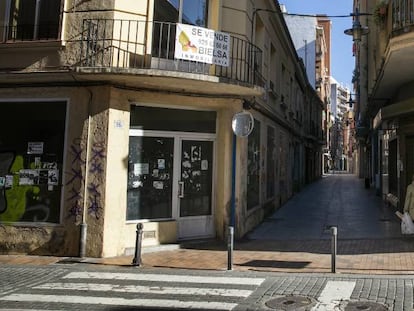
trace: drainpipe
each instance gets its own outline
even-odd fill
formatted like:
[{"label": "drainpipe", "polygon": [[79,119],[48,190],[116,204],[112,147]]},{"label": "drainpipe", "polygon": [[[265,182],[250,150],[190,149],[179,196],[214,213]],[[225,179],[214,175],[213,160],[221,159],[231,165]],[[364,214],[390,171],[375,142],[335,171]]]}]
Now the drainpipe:
[{"label": "drainpipe", "polygon": [[87,230],[87,225],[86,221],[87,213],[87,193],[88,169],[89,150],[90,142],[90,137],[91,117],[90,108],[92,100],[93,95],[91,90],[87,88],[88,93],[89,92],[88,113],[87,129],[86,144],[85,169],[84,184],[83,206],[82,213],[82,222],[80,225],[80,232],[79,253],[79,257],[84,258],[86,254]]},{"label": "drainpipe", "polygon": [[40,0],[36,0],[35,13],[34,30],[33,35],[33,39],[36,40],[38,39],[39,24],[40,12]]},{"label": "drainpipe", "polygon": [[178,22],[181,23],[182,23],[183,11],[183,2],[184,2],[183,0],[179,0],[179,11]]}]

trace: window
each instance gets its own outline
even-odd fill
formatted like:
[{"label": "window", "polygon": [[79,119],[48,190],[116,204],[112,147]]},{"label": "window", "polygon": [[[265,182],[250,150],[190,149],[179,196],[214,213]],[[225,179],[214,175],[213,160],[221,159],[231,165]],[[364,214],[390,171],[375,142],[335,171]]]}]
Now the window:
[{"label": "window", "polygon": [[0,102],[0,222],[36,222],[59,223],[61,198],[63,157],[66,110],[66,102]]},{"label": "window", "polygon": [[[172,218],[172,188],[174,141],[174,138],[156,137],[138,137],[131,136],[129,143],[128,174],[127,209],[126,220],[151,219]],[[159,163],[162,158],[162,164]]]},{"label": "window", "polygon": [[254,122],[254,128],[252,132],[248,138],[248,151],[247,186],[247,210],[252,209],[260,203],[260,122],[255,119]]},{"label": "window", "polygon": [[16,41],[33,40],[43,40],[58,39],[59,29],[61,2],[60,0],[8,0],[6,9],[9,13],[6,21],[5,22],[5,28],[3,35],[6,40]]},{"label": "window", "polygon": [[155,0],[154,7],[153,43],[152,50],[152,56],[162,58],[172,59],[174,55],[175,37],[175,23],[181,23],[195,25],[202,27],[207,27],[208,17],[208,0]]},{"label": "window", "polygon": [[154,6],[155,9],[154,14],[154,21],[171,22],[176,22],[200,26],[201,27],[207,27],[208,0],[156,0]]}]

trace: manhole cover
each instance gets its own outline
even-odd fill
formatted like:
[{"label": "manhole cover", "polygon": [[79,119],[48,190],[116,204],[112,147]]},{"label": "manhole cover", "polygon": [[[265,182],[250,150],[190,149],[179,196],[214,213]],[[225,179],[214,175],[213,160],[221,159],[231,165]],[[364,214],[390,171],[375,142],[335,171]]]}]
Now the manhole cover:
[{"label": "manhole cover", "polygon": [[306,309],[301,309],[314,303],[314,302],[311,298],[300,296],[288,296],[284,297],[276,298],[270,300],[265,303],[266,306],[273,309],[281,310],[285,311],[290,310],[304,310]]},{"label": "manhole cover", "polygon": [[344,311],[387,311],[388,309],[387,307],[381,304],[373,302],[349,302],[344,309]]}]

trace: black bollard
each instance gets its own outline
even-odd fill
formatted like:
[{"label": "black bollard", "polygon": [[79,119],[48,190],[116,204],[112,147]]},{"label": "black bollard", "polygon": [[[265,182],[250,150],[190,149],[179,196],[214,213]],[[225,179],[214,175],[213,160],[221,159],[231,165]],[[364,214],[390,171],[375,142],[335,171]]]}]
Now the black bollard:
[{"label": "black bollard", "polygon": [[228,265],[227,270],[232,270],[233,268],[233,257],[234,239],[234,229],[231,225],[228,229],[228,246],[227,244],[228,250]]},{"label": "black bollard", "polygon": [[136,237],[135,254],[132,263],[132,265],[137,266],[141,266],[142,262],[141,255],[142,233],[143,235],[143,225],[142,223],[138,223],[136,227],[137,228],[136,233]]},{"label": "black bollard", "polygon": [[336,273],[336,264],[337,246],[337,227],[333,226],[329,229],[331,229],[331,235],[332,233],[331,240],[331,271],[332,273]]}]

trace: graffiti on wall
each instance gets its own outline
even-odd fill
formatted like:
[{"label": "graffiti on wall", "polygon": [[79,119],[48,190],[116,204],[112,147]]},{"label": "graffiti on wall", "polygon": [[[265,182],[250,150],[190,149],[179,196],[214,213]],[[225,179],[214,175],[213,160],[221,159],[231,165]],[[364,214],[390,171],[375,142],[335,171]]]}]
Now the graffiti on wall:
[{"label": "graffiti on wall", "polygon": [[66,186],[70,187],[69,191],[70,195],[66,200],[70,205],[69,213],[69,217],[73,217],[76,221],[80,220],[81,215],[83,210],[82,206],[82,202],[83,198],[81,189],[84,182],[84,179],[82,171],[82,167],[85,163],[83,156],[83,150],[81,147],[81,138],[76,138],[78,139],[74,139],[69,149],[72,156],[71,167],[69,172],[66,172],[67,177]]},{"label": "graffiti on wall", "polygon": [[0,222],[58,222],[57,212],[52,213],[51,206],[53,205],[57,210],[56,201],[56,197],[59,197],[61,191],[56,191],[59,181],[59,173],[56,162],[52,162],[42,161],[41,153],[35,156],[18,154],[10,152],[0,152]]},{"label": "graffiti on wall", "polygon": [[[70,191],[70,195],[67,199],[70,205],[69,213],[69,217],[73,217],[77,222],[83,214],[83,198],[82,189],[85,183],[85,173],[82,167],[85,167],[86,161],[86,151],[81,145],[81,141],[79,138],[74,140],[70,148],[70,152],[72,156],[71,167],[69,172],[67,172],[68,178],[66,185],[71,187]],[[93,142],[91,148],[91,155],[87,164],[88,174],[87,192],[88,196],[86,204],[88,213],[98,219],[100,218],[102,211],[101,201],[102,199],[101,188],[104,171],[104,163],[106,155],[104,142]]]},{"label": "graffiti on wall", "polygon": [[89,171],[90,181],[88,185],[89,197],[89,201],[88,212],[96,217],[96,219],[99,219],[102,210],[102,206],[100,204],[102,197],[100,191],[99,191],[104,171],[104,161],[106,156],[105,151],[105,146],[104,142],[94,142],[91,149],[91,159],[89,165]]}]

